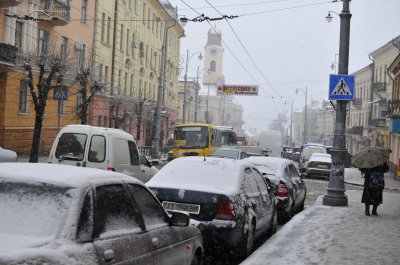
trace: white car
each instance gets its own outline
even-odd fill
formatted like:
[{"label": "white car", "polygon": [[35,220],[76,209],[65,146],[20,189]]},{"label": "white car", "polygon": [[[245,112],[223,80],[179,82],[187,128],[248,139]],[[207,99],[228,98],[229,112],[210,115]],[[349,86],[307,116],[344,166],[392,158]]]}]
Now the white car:
[{"label": "white car", "polygon": [[200,264],[203,257],[202,237],[198,228],[189,225],[190,218],[187,214],[175,212],[169,215],[149,190],[139,180],[127,175],[98,169],[43,163],[0,163],[0,264],[21,264],[88,265],[121,264],[134,264],[149,265],[158,264],[173,265],[180,264],[185,265]]},{"label": "white car", "polygon": [[327,179],[329,179],[331,168],[332,163],[332,159],[330,154],[318,153],[314,153],[307,162],[304,169],[305,169],[305,174],[309,177],[319,178],[321,177]]},{"label": "white car", "polygon": [[17,156],[16,152],[0,147],[0,162],[16,162],[17,158]]}]

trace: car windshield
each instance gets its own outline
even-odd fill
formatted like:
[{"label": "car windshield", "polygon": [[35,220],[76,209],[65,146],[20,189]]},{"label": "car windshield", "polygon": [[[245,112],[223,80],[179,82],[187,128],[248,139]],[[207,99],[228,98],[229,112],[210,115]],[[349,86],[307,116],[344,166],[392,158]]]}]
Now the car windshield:
[{"label": "car windshield", "polygon": [[38,185],[7,182],[3,182],[0,186],[0,207],[1,211],[0,218],[0,234],[5,234],[17,236],[50,237],[54,235],[65,215],[67,209],[71,201],[71,194],[69,189],[56,187],[47,185]]},{"label": "car windshield", "polygon": [[208,128],[203,126],[192,126],[188,127],[177,127],[175,130],[175,144],[179,146],[181,148],[204,148],[208,147]]},{"label": "car windshield", "polygon": [[235,159],[239,159],[240,158],[239,153],[241,153],[237,150],[227,149],[217,149],[210,155],[212,156],[216,156],[227,157]]},{"label": "car windshield", "polygon": [[72,160],[79,161],[83,160],[84,155],[87,136],[86,134],[70,133],[65,133],[63,134],[62,134],[59,140],[55,154],[56,158],[62,160]]}]

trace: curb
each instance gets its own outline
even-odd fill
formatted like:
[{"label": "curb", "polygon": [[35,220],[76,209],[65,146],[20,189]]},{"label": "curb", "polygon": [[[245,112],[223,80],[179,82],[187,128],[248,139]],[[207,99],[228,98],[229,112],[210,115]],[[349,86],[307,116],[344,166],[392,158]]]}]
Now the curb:
[{"label": "curb", "polygon": [[[346,181],[347,180],[343,181],[347,184],[356,185],[354,186],[359,186],[363,187],[364,185],[360,183],[356,182]],[[400,192],[400,188],[397,188],[385,187],[384,190],[396,191]]]}]

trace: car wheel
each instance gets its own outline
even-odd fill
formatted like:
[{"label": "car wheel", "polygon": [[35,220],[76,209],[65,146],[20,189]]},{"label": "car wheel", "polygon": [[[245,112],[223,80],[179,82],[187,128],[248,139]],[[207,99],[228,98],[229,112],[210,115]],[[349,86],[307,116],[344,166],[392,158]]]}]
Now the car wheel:
[{"label": "car wheel", "polygon": [[304,199],[301,204],[300,203],[298,210],[297,208],[297,212],[299,212],[303,211],[305,203],[305,199]]},{"label": "car wheel", "polygon": [[243,239],[242,243],[242,247],[240,247],[239,252],[241,257],[245,257],[249,256],[253,249],[254,245],[254,239],[255,227],[254,222],[251,222],[249,225],[248,231],[247,232]]},{"label": "car wheel", "polygon": [[199,263],[197,255],[194,255],[192,261],[190,265],[199,265]]},{"label": "car wheel", "polygon": [[278,213],[276,209],[274,211],[273,217],[271,221],[270,229],[268,234],[270,235],[268,236],[271,236],[276,233],[278,222]]}]

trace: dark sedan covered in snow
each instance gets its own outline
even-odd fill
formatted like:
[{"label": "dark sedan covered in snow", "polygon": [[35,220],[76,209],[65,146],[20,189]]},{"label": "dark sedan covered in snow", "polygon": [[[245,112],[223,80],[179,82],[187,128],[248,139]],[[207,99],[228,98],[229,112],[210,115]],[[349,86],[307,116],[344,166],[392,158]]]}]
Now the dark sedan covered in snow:
[{"label": "dark sedan covered in snow", "polygon": [[150,188],[162,203],[165,209],[171,212],[180,211],[189,213],[194,222],[202,232],[205,249],[213,252],[224,251],[230,251],[241,256],[246,256],[252,251],[255,239],[267,234],[276,232],[277,218],[274,194],[270,191],[267,183],[258,170],[249,163],[239,160],[211,157],[186,157],[173,160],[159,171],[146,185]]}]

